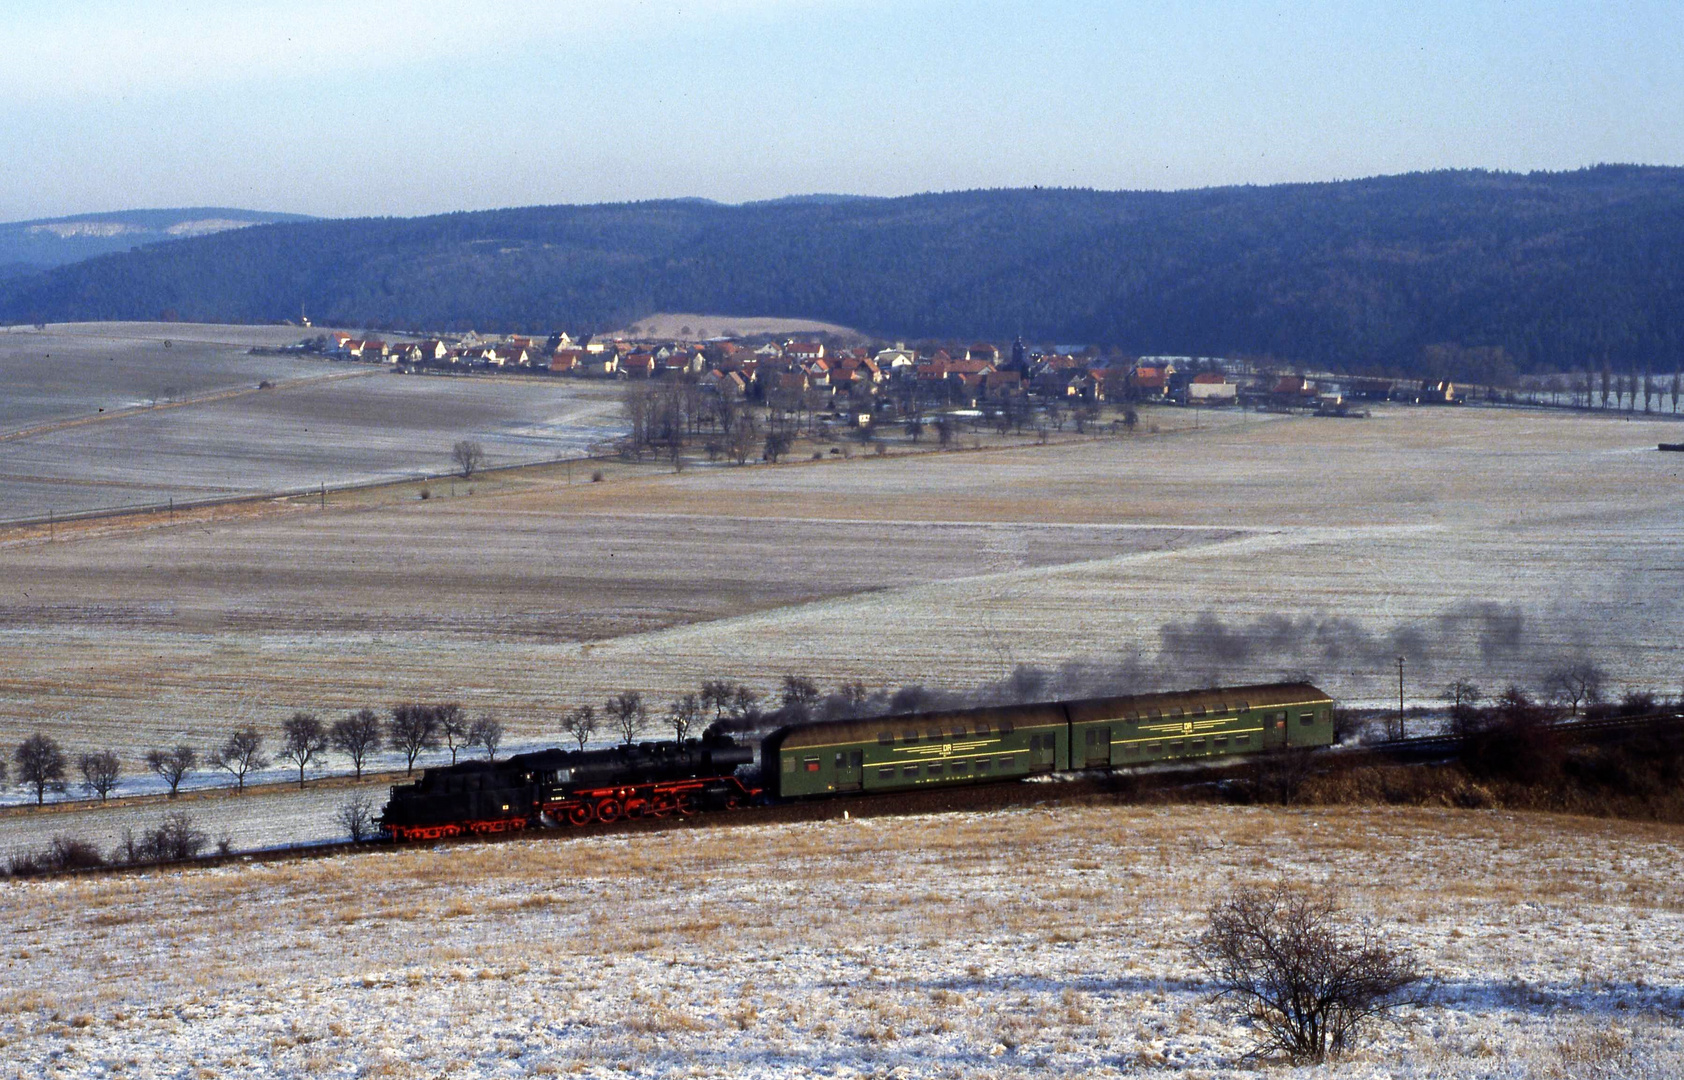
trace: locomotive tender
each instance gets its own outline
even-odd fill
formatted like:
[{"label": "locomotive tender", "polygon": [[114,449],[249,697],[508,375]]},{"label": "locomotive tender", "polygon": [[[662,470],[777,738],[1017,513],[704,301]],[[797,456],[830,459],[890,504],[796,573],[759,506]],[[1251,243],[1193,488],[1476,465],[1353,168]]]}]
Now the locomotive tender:
[{"label": "locomotive tender", "polygon": [[636,744],[591,751],[543,750],[492,763],[476,761],[425,770],[419,782],[394,787],[380,824],[393,839],[406,840],[523,829],[548,819],[578,826],[641,816],[689,815],[704,809],[729,809],[757,799],[788,800],[1022,779],[1031,775],[1193,761],[1333,744],[1333,699],[1309,683],[1278,683],[1024,705],[951,710],[843,721],[818,721],[788,725],[768,734],[760,744],[761,786],[750,786],[736,772],[753,761],[753,747],[713,732],[698,740]]}]

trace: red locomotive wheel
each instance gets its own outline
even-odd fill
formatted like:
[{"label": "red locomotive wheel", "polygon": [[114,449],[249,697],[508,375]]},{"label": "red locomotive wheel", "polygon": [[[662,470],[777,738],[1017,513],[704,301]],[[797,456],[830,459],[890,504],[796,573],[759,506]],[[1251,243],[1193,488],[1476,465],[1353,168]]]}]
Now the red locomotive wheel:
[{"label": "red locomotive wheel", "polygon": [[651,805],[647,800],[638,798],[628,800],[625,805],[625,817],[629,819],[638,819],[649,813]]},{"label": "red locomotive wheel", "polygon": [[583,826],[590,823],[594,816],[593,808],[587,804],[576,804],[568,809],[567,816],[569,823],[575,826]]},{"label": "red locomotive wheel", "polygon": [[618,800],[610,798],[603,800],[596,805],[596,818],[604,823],[613,823],[621,817],[624,811],[622,806]]}]

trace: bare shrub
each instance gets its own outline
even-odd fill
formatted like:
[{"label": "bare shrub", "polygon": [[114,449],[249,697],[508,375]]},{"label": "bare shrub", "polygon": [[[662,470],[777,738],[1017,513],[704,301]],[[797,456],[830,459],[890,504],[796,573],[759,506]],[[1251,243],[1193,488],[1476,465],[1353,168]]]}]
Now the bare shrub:
[{"label": "bare shrub", "polygon": [[105,861],[97,847],[92,843],[82,839],[64,836],[54,836],[41,862],[47,869],[61,871],[94,868],[104,865]]},{"label": "bare shrub", "polygon": [[14,852],[7,857],[6,864],[7,874],[12,877],[21,877],[32,876],[43,872],[44,868],[40,856],[32,852]]},{"label": "bare shrub", "polygon": [[197,857],[209,841],[208,835],[197,826],[195,819],[184,811],[177,811],[166,815],[158,826],[148,832],[137,846],[137,861],[179,861]]},{"label": "bare shrub", "polygon": [[1300,891],[1279,884],[1268,888],[1243,888],[1209,908],[1207,928],[1188,944],[1190,957],[1217,985],[1216,1001],[1253,1023],[1259,1041],[1251,1056],[1280,1053],[1291,1060],[1318,1062],[1347,1050],[1371,1027],[1394,1020],[1399,1009],[1419,1000],[1411,994],[1423,978],[1409,952],[1391,946],[1367,923],[1354,930],[1343,925],[1342,910],[1330,893]]},{"label": "bare shrub", "polygon": [[333,820],[353,842],[361,842],[375,835],[376,830],[374,822],[374,801],[367,793],[359,793],[335,809]]}]

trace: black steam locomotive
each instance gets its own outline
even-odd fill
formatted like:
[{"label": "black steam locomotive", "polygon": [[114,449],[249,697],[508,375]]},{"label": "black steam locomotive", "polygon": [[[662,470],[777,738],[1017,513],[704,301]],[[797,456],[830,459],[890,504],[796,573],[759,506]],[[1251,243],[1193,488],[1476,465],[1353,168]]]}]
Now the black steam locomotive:
[{"label": "black steam locomotive", "polygon": [[722,734],[700,739],[644,743],[590,751],[547,750],[517,755],[498,762],[472,761],[425,770],[417,782],[393,787],[381,820],[382,829],[395,840],[435,839],[468,833],[485,834],[525,829],[548,817],[551,822],[578,825],[647,816],[687,816],[703,810],[731,809],[759,795],[735,775],[737,768],[752,761],[753,750]]}]

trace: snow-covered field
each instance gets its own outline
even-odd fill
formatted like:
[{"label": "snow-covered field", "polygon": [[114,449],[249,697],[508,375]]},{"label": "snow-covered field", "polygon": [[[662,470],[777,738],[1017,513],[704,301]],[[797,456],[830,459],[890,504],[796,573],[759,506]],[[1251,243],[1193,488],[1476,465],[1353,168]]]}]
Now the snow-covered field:
[{"label": "snow-covered field", "polygon": [[565,709],[635,687],[660,704],[705,678],[732,677],[769,691],[786,672],[888,687],[909,683],[959,688],[1005,677],[1017,665],[1084,660],[1132,685],[1185,686],[1307,672],[1343,701],[1395,701],[1397,656],[1405,655],[1408,699],[1432,700],[1444,682],[1463,675],[1496,689],[1584,653],[1603,663],[1616,689],[1632,685],[1676,697],[1684,667],[1676,539],[1684,530],[1680,459],[1652,448],[1680,436],[1674,423],[1474,410],[1396,409],[1359,422],[1226,414],[1200,431],[1019,449],[665,473],[617,467],[601,485],[556,469],[430,499],[286,507],[162,528],[154,523],[0,542],[0,744],[40,726],[76,749],[112,745],[128,754],[183,737],[206,747],[237,722],[272,730],[295,708],[336,711],[413,700],[453,700],[503,718],[516,738],[552,737]]},{"label": "snow-covered field", "polygon": [[[652,834],[412,849],[324,860],[0,885],[9,933],[0,960],[0,1053],[7,1076],[962,1076],[1673,1077],[1684,1068],[1684,880],[1676,873],[1684,831],[1676,827],[1467,811],[1061,807],[983,814],[842,820],[771,826],[718,825]],[[1429,1003],[1348,1060],[1320,1070],[1246,1063],[1249,1032],[1211,1007],[1182,947],[1210,903],[1234,885],[1287,880],[1336,887],[1355,916],[1374,919],[1433,976]]]},{"label": "snow-covered field", "polygon": [[[0,403],[0,433],[34,432],[0,442],[0,520],[222,496],[366,482],[449,472],[453,443],[464,438],[480,441],[491,466],[576,456],[620,429],[618,397],[611,387],[574,380],[400,377],[377,367],[335,363],[300,355],[249,355],[249,347],[299,341],[307,332],[296,328],[151,326],[119,330],[69,326],[0,334],[0,379],[7,391]],[[277,385],[257,393],[260,379]],[[168,406],[129,411],[156,401]]]}]

